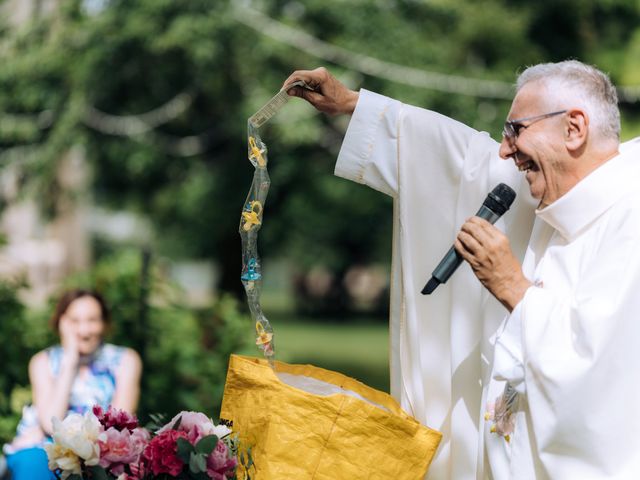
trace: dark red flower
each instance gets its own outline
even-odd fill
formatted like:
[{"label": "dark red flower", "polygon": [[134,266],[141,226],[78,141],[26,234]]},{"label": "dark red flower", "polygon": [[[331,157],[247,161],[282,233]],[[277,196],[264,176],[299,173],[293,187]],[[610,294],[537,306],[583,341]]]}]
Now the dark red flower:
[{"label": "dark red flower", "polygon": [[136,416],[119,409],[116,409],[109,405],[108,409],[105,413],[99,405],[93,405],[93,412],[103,426],[105,430],[112,427],[119,431],[126,429],[132,431],[138,427],[138,420]]},{"label": "dark red flower", "polygon": [[154,475],[158,475],[162,473],[167,473],[174,476],[178,475],[182,471],[184,464],[177,454],[177,438],[183,438],[187,439],[187,433],[182,431],[168,430],[155,436],[147,446],[142,455],[144,464],[147,470],[151,470]]}]

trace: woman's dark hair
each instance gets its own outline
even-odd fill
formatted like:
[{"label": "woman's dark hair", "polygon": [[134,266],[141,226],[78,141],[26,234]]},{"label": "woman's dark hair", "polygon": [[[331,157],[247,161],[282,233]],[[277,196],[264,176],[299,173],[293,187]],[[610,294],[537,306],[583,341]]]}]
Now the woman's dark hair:
[{"label": "woman's dark hair", "polygon": [[83,297],[90,297],[94,299],[100,304],[102,319],[105,325],[109,326],[111,322],[111,313],[103,297],[98,293],[92,290],[84,289],[73,289],[64,293],[58,301],[50,321],[51,326],[55,332],[58,332],[61,317],[65,314],[71,303],[76,300]]}]

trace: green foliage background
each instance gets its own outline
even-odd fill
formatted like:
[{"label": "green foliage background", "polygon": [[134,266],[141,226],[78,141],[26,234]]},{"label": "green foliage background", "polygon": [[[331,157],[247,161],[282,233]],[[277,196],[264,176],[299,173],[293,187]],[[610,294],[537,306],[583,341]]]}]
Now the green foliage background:
[{"label": "green foliage background", "polygon": [[[634,0],[541,0],[533,3],[510,0],[299,0],[114,0],[99,2],[68,0],[51,15],[38,15],[18,30],[0,22],[0,168],[14,168],[19,172],[21,196],[36,198],[43,212],[53,217],[64,204],[82,193],[69,188],[57,173],[69,148],[82,146],[92,171],[91,197],[94,204],[116,210],[131,210],[152,221],[155,234],[147,247],[153,256],[148,285],[142,281],[140,252],[127,251],[100,259],[91,273],[71,281],[98,284],[114,307],[118,325],[112,341],[134,347],[143,353],[146,374],[141,413],[196,409],[212,411],[219,400],[228,353],[239,347],[248,324],[233,298],[224,295],[212,308],[193,311],[180,301],[181,295],[166,280],[158,257],[211,259],[221,268],[220,291],[239,294],[240,244],[236,230],[253,169],[246,159],[246,119],[268,100],[292,71],[324,65],[353,89],[362,87],[449,115],[498,138],[510,101],[454,94],[396,83],[354,70],[348,59],[335,63],[318,58],[305,47],[295,47],[271,38],[261,24],[246,25],[243,7],[252,8],[324,42],[394,64],[464,77],[512,82],[517,71],[532,63],[575,58],[600,66],[620,85],[640,85],[640,4]],[[260,246],[264,258],[286,257],[299,275],[320,264],[335,274],[334,284],[327,297],[315,300],[298,288],[294,301],[308,313],[321,312],[345,316],[352,307],[342,287],[342,276],[353,265],[390,262],[392,200],[377,193],[330,176],[347,120],[319,115],[303,102],[292,102],[261,132],[270,152],[271,187]],[[48,312],[29,312],[15,297],[19,285],[1,284],[0,289],[0,362],[0,440],[6,439],[16,419],[15,407],[25,395],[26,363],[33,352],[55,340],[45,327]],[[153,111],[181,92],[192,96],[190,107],[170,121],[140,134],[111,135],[90,125],[92,108],[120,117]],[[640,134],[640,103],[622,103],[624,140]],[[87,10],[89,4],[103,5],[98,12]],[[184,154],[184,146],[197,147],[193,154]],[[0,197],[0,209],[10,200]]]},{"label": "green foliage background", "polygon": [[[265,35],[258,21],[248,28],[243,5],[333,45],[400,65],[471,78],[513,81],[515,72],[529,64],[573,57],[600,65],[620,84],[639,84],[640,8],[634,0],[517,2],[512,0],[465,0],[305,1],[152,0],[96,2],[104,8],[99,13],[87,14],[87,1],[66,1],[54,15],[39,17],[18,32],[5,26],[0,32],[3,45],[0,75],[0,112],[34,115],[34,121],[0,119],[0,164],[20,163],[24,195],[35,194],[44,210],[54,215],[62,197],[73,195],[55,174],[64,152],[76,145],[83,145],[93,170],[92,193],[97,204],[117,209],[133,209],[151,219],[160,236],[154,239],[153,251],[174,256],[214,259],[221,267],[221,289],[238,293],[239,247],[235,232],[252,167],[244,158],[246,119],[271,97],[292,70],[325,64],[352,88],[363,87],[438,111],[498,136],[509,105],[509,101],[453,94],[395,83],[351,70],[347,59],[337,66]],[[274,212],[261,236],[263,251],[289,257],[301,272],[322,263],[340,278],[351,264],[389,261],[391,201],[372,191],[343,183],[329,176],[345,125],[345,119],[321,116],[300,102],[293,102],[265,129],[264,138],[270,147],[272,184],[267,213]],[[193,104],[179,117],[148,132],[127,136],[106,134],[87,125],[90,108],[120,116],[152,111],[182,91],[192,96]],[[623,104],[626,139],[639,131],[638,104]],[[194,136],[201,153],[176,156],[182,138]]]}]

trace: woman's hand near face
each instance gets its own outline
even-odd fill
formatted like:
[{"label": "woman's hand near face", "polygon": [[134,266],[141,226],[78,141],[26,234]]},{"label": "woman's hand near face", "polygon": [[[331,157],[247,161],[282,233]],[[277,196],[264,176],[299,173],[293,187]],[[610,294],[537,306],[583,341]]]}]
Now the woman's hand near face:
[{"label": "woman's hand near face", "polygon": [[46,434],[51,434],[52,426],[52,417],[62,419],[67,415],[72,387],[80,368],[80,358],[92,355],[101,345],[105,328],[102,307],[99,301],[91,295],[83,295],[71,301],[59,316],[57,327],[63,354],[58,371],[55,375],[50,367],[49,351],[44,350],[36,354],[32,359],[29,365],[29,375],[32,388],[32,395],[41,428]]},{"label": "woman's hand near face", "polygon": [[52,416],[62,420],[67,414],[71,389],[78,370],[80,357],[78,331],[76,324],[70,316],[65,314],[60,319],[58,329],[63,353],[59,373],[55,376],[50,372],[48,354],[44,350],[33,357],[29,366],[29,372],[33,401],[42,430],[47,434],[52,434]]},{"label": "woman's hand near face", "polygon": [[61,343],[63,350],[65,360],[72,364],[78,364],[80,354],[79,351],[79,344],[77,330],[73,322],[69,317],[65,315],[60,320],[59,328]]}]

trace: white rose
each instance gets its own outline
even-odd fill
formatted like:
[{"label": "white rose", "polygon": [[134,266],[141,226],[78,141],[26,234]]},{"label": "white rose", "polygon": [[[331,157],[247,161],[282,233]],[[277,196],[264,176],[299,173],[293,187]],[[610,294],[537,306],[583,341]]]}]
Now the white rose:
[{"label": "white rose", "polygon": [[54,470],[58,468],[62,469],[61,478],[66,479],[69,475],[74,474],[81,475],[81,470],[80,459],[74,452],[69,449],[54,443],[55,444],[46,444],[44,447],[48,457],[48,466],[50,470]]},{"label": "white rose", "polygon": [[52,436],[55,443],[61,447],[70,450],[83,460],[86,465],[97,465],[100,457],[100,449],[97,441],[98,437],[103,431],[103,427],[92,412],[88,412],[83,415],[75,413],[70,413],[62,422],[56,418],[52,418],[53,428],[53,432]]}]

